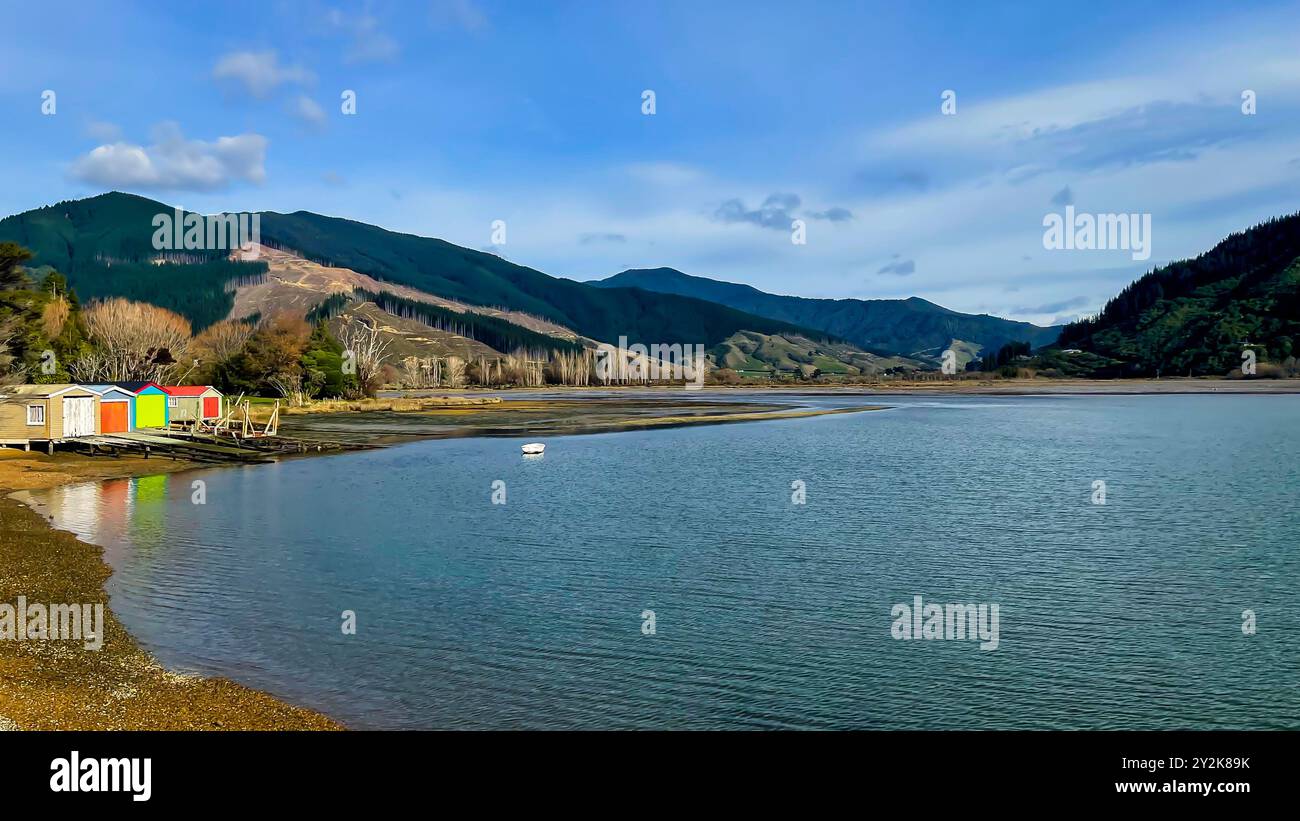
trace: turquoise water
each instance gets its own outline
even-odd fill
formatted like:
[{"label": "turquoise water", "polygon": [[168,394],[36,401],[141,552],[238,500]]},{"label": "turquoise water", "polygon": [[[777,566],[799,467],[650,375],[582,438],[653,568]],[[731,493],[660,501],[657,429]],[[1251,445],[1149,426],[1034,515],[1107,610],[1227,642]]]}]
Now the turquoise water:
[{"label": "turquoise water", "polygon": [[[544,458],[521,458],[516,438],[429,441],[378,451],[61,488],[40,496],[59,524],[107,547],[112,608],[144,645],[171,669],[226,676],[367,728],[1300,728],[1300,586],[1297,572],[1300,396],[1097,397],[887,398],[892,410],[806,419],[551,438]],[[891,638],[891,608],[919,594],[928,602],[999,605],[999,647],[987,652],[971,641],[904,641]],[[343,610],[356,612],[357,635],[340,631]],[[1242,635],[1243,610],[1256,613],[1257,634]],[[506,505],[491,504],[493,481],[505,481]],[[806,483],[806,505],[791,504],[793,481]],[[1106,482],[1106,505],[1093,504],[1093,481]],[[859,404],[861,399],[818,397],[816,405]],[[642,634],[644,610],[655,613],[655,635]],[[205,482],[206,504],[193,504],[194,480]]]}]

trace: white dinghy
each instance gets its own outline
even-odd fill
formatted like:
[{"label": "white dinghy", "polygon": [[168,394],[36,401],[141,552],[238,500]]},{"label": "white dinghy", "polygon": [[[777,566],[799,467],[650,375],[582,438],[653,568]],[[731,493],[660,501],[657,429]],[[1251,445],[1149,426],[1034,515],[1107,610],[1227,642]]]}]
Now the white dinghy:
[{"label": "white dinghy", "polygon": [[543,453],[545,449],[545,444],[541,443],[530,443],[522,445],[522,452],[526,455],[538,455]]}]

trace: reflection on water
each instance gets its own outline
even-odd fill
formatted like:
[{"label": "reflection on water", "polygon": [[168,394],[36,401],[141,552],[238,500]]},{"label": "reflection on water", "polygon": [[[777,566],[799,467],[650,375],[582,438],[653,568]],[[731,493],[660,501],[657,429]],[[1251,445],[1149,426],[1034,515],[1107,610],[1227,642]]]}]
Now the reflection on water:
[{"label": "reflection on water", "polygon": [[[1300,632],[1288,629],[1288,614],[1300,613],[1296,568],[1300,397],[1290,396],[891,398],[892,411],[760,423],[550,438],[544,459],[522,459],[517,439],[446,440],[338,456],[60,488],[40,495],[59,524],[106,546],[112,607],[145,647],[172,669],[226,676],[325,712],[357,728],[1300,728]],[[992,653],[970,643],[892,640],[891,608],[917,595],[929,602],[998,603],[1001,643]],[[1259,634],[1242,635],[1241,613],[1258,613]],[[343,610],[357,612],[357,635],[340,633]],[[1091,504],[1093,481],[1107,482],[1107,505]],[[805,482],[807,505],[791,505],[791,482]],[[206,481],[206,505],[191,503],[194,479]],[[656,611],[656,635],[640,632],[644,610]],[[506,483],[508,504],[491,504],[495,481]]]},{"label": "reflection on water", "polygon": [[119,549],[127,545],[149,548],[166,543],[169,488],[173,482],[184,485],[182,492],[188,493],[188,484],[183,477],[166,474],[146,476],[60,486],[34,495],[39,501],[39,508],[57,522],[59,527],[75,533],[84,540],[113,551],[108,557],[111,564]]}]

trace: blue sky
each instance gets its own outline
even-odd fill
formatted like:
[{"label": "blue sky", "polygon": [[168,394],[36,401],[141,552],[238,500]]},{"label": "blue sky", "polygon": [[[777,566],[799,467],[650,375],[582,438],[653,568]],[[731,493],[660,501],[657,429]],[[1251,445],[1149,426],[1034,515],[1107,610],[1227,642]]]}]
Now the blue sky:
[{"label": "blue sky", "polygon": [[[6,34],[0,46],[0,149],[7,161],[0,211],[6,214],[117,188],[197,210],[313,210],[484,249],[559,276],[591,280],[631,267],[666,266],[783,293],[822,297],[924,297],[946,306],[1045,323],[1087,313],[1155,263],[1196,254],[1235,230],[1300,208],[1300,6],[1294,3],[1018,3],[520,2],[461,0],[350,3],[270,2],[203,5],[64,2],[3,3]],[[1089,213],[1148,213],[1152,221],[1152,259],[1135,262],[1127,251],[1045,250],[1042,218],[1068,204]],[[492,221],[506,221],[506,244],[491,247]],[[805,220],[807,244],[790,242],[792,219]],[[340,111],[343,90],[356,92],[356,115]],[[941,114],[943,91],[956,92],[956,114]],[[1242,113],[1244,90],[1255,91],[1257,114]],[[40,112],[45,89],[56,92],[54,115]],[[655,91],[655,114],[642,114],[642,92]]]}]

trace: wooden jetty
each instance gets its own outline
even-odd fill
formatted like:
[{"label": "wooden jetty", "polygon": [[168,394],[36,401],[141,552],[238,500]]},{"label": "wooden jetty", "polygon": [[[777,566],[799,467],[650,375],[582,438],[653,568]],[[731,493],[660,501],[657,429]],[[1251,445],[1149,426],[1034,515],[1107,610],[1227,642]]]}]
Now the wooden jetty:
[{"label": "wooden jetty", "polygon": [[152,432],[137,431],[80,437],[75,442],[86,447],[90,455],[102,454],[116,456],[125,453],[141,454],[146,458],[152,455],[164,455],[172,458],[211,463],[270,463],[274,461],[273,456],[374,448],[378,446],[300,440],[277,436],[263,436],[247,439],[233,439],[204,433]]},{"label": "wooden jetty", "polygon": [[142,454],[146,459],[152,455],[162,455],[177,459],[217,463],[224,462],[267,463],[273,461],[259,451],[208,442],[194,441],[190,437],[147,433],[137,431],[80,437],[75,443],[87,446],[89,455],[105,454],[115,456],[125,453]]},{"label": "wooden jetty", "polygon": [[268,463],[276,461],[271,457],[324,452],[369,449],[382,446],[370,444],[356,444],[319,440],[304,440],[278,435],[279,405],[277,401],[268,421],[260,427],[251,420],[250,403],[241,395],[235,402],[227,404],[225,414],[219,418],[207,419],[196,418],[161,429],[148,429],[81,436],[66,441],[85,448],[90,455],[102,454],[116,456],[125,453],[141,454],[147,458],[152,455],[162,455],[177,459],[214,463]]}]

